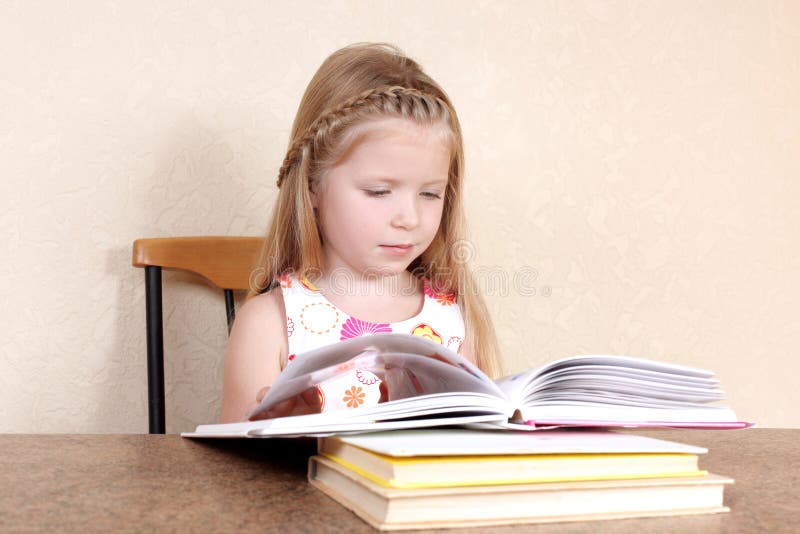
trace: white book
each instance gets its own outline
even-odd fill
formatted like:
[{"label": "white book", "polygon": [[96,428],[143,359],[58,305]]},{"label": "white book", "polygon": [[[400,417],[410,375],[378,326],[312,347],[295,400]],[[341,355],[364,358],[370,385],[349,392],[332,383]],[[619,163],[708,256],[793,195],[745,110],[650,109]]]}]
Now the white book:
[{"label": "white book", "polygon": [[366,433],[322,438],[322,441],[332,441],[344,443],[379,454],[394,457],[447,456],[516,455],[587,454],[636,454],[651,453],[706,454],[707,448],[640,435],[604,430],[543,430],[534,433],[518,431],[500,432],[489,430],[453,429],[416,429]]}]

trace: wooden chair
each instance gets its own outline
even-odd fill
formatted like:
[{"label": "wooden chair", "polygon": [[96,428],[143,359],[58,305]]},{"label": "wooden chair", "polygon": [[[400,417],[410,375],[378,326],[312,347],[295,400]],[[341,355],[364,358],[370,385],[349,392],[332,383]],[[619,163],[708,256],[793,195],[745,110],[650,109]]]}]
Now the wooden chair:
[{"label": "wooden chair", "polygon": [[145,269],[149,428],[151,434],[165,434],[164,365],[162,303],[162,269],[189,271],[200,276],[212,285],[224,291],[229,332],[235,316],[233,291],[249,289],[251,276],[264,238],[248,237],[177,237],[173,238],[160,238],[138,239],[133,242],[133,265]]}]

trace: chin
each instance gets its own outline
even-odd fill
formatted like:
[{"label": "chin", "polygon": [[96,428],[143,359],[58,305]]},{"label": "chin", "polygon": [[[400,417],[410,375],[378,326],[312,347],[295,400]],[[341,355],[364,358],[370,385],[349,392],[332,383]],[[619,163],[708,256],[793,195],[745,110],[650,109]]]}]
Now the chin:
[{"label": "chin", "polygon": [[407,271],[411,262],[403,262],[403,263],[368,266],[363,273],[379,277],[392,276],[396,276]]},{"label": "chin", "polygon": [[391,267],[376,268],[369,271],[369,272],[381,277],[397,276],[397,275],[401,274],[407,270],[406,267],[395,267],[393,266]]}]

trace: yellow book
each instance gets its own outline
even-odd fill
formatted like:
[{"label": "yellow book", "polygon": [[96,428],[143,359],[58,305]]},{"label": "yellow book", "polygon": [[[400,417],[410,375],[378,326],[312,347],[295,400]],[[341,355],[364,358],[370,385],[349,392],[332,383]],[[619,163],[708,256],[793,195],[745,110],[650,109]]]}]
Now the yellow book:
[{"label": "yellow book", "polygon": [[387,488],[421,488],[621,479],[701,476],[706,473],[698,469],[698,454],[705,453],[705,449],[688,445],[645,437],[605,431],[570,431],[560,430],[516,433],[458,429],[400,431],[321,438],[318,453],[374,483]]}]

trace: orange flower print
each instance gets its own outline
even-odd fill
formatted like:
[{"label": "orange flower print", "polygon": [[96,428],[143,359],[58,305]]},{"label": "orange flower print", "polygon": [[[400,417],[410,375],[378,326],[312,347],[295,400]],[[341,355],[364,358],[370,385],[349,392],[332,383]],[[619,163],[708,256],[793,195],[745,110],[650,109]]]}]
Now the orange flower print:
[{"label": "orange flower print", "polygon": [[454,293],[437,293],[436,299],[440,304],[447,305],[453,305],[456,301],[456,297]]},{"label": "orange flower print", "polygon": [[359,407],[359,405],[364,403],[365,394],[361,387],[353,386],[350,389],[345,391],[345,394],[342,400],[345,402],[348,408],[355,408]]},{"label": "orange flower print", "polygon": [[412,330],[411,334],[418,336],[428,339],[437,343],[442,344],[442,339],[440,335],[430,326],[426,324],[420,324]]},{"label": "orange flower print", "polygon": [[456,295],[452,292],[447,292],[443,291],[438,288],[434,289],[431,285],[429,280],[426,278],[423,283],[423,289],[425,294],[429,297],[434,299],[441,304],[446,306],[455,304],[456,300]]},{"label": "orange flower print", "polygon": [[290,277],[286,274],[281,274],[276,277],[282,288],[291,288],[292,286],[292,281]]}]

